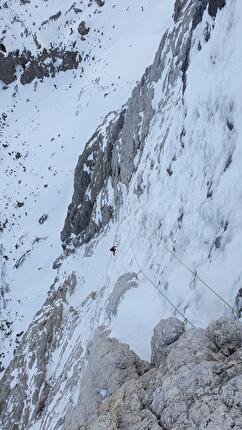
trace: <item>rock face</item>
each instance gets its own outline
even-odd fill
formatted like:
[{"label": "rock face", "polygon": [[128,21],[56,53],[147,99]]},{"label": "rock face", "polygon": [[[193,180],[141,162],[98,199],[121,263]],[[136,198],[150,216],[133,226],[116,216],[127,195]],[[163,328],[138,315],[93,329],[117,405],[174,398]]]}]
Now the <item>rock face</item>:
[{"label": "rock face", "polygon": [[209,325],[207,330],[210,336],[217,347],[225,356],[229,356],[237,350],[241,346],[242,342],[242,336],[241,325],[240,321],[229,321],[225,319],[221,319]]},{"label": "rock face", "polygon": [[223,8],[226,4],[226,0],[208,0],[208,11],[211,16],[215,17],[216,15],[218,10]]},{"label": "rock face", "polygon": [[[16,349],[12,363],[5,372],[1,380],[0,401],[0,428],[5,428],[11,430],[30,428],[33,422],[39,418],[46,406],[51,400],[53,393],[50,379],[48,377],[48,368],[52,355],[61,343],[61,338],[68,324],[64,317],[64,304],[66,295],[73,293],[76,283],[75,275],[73,273],[56,292],[54,284],[48,298],[44,304],[42,309],[36,315],[35,319],[27,331],[23,336],[19,345]],[[82,351],[81,345],[76,344],[79,357]],[[9,402],[15,404],[14,408],[10,411],[8,406]],[[75,320],[75,314],[71,317]],[[59,382],[63,379],[63,374]],[[15,379],[17,375],[17,384]]]},{"label": "rock face", "polygon": [[[191,47],[191,41],[194,30],[201,20],[207,4],[207,2],[179,1],[175,3],[174,19],[177,24],[171,32],[166,32],[162,39],[153,63],[145,72],[140,82],[134,89],[131,97],[119,112],[111,112],[87,143],[84,150],[79,159],[75,170],[74,181],[74,190],[71,204],[69,205],[66,219],[61,235],[64,248],[72,242],[74,246],[86,243],[98,233],[115,215],[119,208],[123,198],[123,193],[128,189],[130,181],[136,171],[145,143],[155,111],[152,105],[154,94],[154,85],[160,78],[164,70],[168,70],[167,78],[162,87],[163,99],[160,105],[161,110],[168,99],[172,96],[171,89],[176,80],[180,80],[184,92],[186,85],[186,73],[189,63],[189,55]],[[142,177],[137,185],[137,193],[142,192]],[[167,66],[167,58],[171,59]],[[185,11],[189,5],[189,12]]]},{"label": "rock face", "polygon": [[[109,337],[110,332],[103,327],[98,327],[84,349],[74,334],[85,314],[80,315],[72,309],[65,310],[66,299],[75,292],[76,279],[74,274],[56,289],[54,284],[45,304],[21,340],[12,362],[5,372],[1,381],[0,404],[0,427],[9,430],[30,430],[37,425],[39,429],[86,430],[156,430],[160,429],[171,430],[189,429],[194,430],[228,430],[232,428],[238,430],[242,429],[242,326],[241,321],[223,318],[211,323],[207,329],[194,328],[185,330],[184,324],[173,317],[160,321],[155,328],[151,342],[152,364],[143,361],[125,344]],[[69,399],[68,406],[62,407],[62,401],[65,396]],[[132,283],[133,274],[126,274],[126,282]],[[71,394],[78,387],[78,398],[72,399]],[[56,370],[49,375],[52,365],[58,363]],[[68,340],[72,346],[67,359]],[[84,306],[89,306],[87,301]]]},{"label": "rock face", "polygon": [[240,288],[237,294],[235,301],[235,306],[239,314],[240,313],[242,312],[242,288]]},{"label": "rock face", "polygon": [[12,56],[7,56],[6,58],[1,52],[0,54],[0,80],[4,82],[7,85],[11,84],[16,78],[16,69],[15,62]]},{"label": "rock face", "polygon": [[163,358],[162,354],[165,347],[173,343],[184,333],[185,329],[184,323],[174,318],[170,318],[165,320],[161,320],[158,324],[154,329],[154,334],[151,342],[152,350],[151,363],[155,365],[159,365]]},{"label": "rock face", "polygon": [[93,339],[90,343],[86,351],[86,355],[87,365],[81,379],[81,386],[85,388],[80,391],[80,396],[78,400],[77,405],[69,417],[66,417],[63,429],[68,430],[79,423],[87,421],[97,410],[104,399],[111,396],[127,381],[131,380],[136,381],[140,375],[145,373],[149,367],[148,363],[142,361],[134,352],[129,349],[128,345],[120,343],[115,339],[112,339],[107,336],[108,332],[100,328],[95,331]]},{"label": "rock face", "polygon": [[238,430],[242,428],[242,392],[241,388],[242,378],[242,326],[240,322],[226,319],[222,319],[210,324],[207,330],[199,329],[191,329],[184,332],[181,322],[175,319],[161,320],[155,329],[152,341],[152,357],[159,357],[159,364],[138,378],[127,382],[113,395],[108,399],[104,400],[97,413],[87,424],[77,427],[81,430],[113,430],[118,429],[141,430],[156,430],[160,429],[173,430],[189,429],[194,430],[228,430],[232,428]]}]

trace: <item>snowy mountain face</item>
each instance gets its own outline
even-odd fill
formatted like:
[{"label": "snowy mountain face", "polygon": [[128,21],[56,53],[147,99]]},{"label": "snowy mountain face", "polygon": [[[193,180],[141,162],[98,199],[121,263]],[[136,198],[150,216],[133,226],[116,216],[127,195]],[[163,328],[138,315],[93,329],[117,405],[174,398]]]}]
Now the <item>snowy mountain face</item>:
[{"label": "snowy mountain face", "polygon": [[[242,54],[240,45],[242,9],[239,0],[194,0],[70,1],[7,1],[0,6],[1,154],[1,327],[1,363],[0,422],[3,429],[131,429],[241,429],[241,323],[236,318],[242,309],[240,246],[242,238],[241,138],[242,130],[241,74]],[[115,258],[108,250],[114,244],[118,245]],[[222,315],[222,319],[204,329],[207,324]],[[191,383],[188,390],[183,378]]]},{"label": "snowy mountain face", "polygon": [[[19,52],[30,51],[35,58],[52,49],[71,51],[73,42],[82,58],[78,69],[56,72],[54,78],[35,79],[32,83],[23,85],[20,81],[23,74],[31,65],[31,61],[24,69],[17,67],[16,79],[9,87],[2,81],[1,102],[1,186],[2,194],[1,217],[1,272],[2,342],[7,336],[3,351],[3,367],[8,362],[15,347],[15,340],[20,341],[20,332],[25,331],[46,298],[48,290],[55,280],[56,274],[52,267],[54,261],[62,252],[60,236],[73,188],[73,172],[79,155],[92,133],[108,112],[121,106],[125,103],[147,64],[151,63],[164,28],[159,24],[163,6],[158,3],[151,8],[152,1],[147,1],[142,10],[140,1],[126,2],[101,5],[96,2],[33,2],[23,4],[18,1],[7,3],[8,7],[1,6],[1,21],[3,29],[1,40],[7,52],[1,54],[5,59],[19,48]],[[81,36],[77,29],[83,20],[90,29],[87,35]],[[63,12],[57,20],[48,19],[59,11]],[[37,49],[34,39],[35,34],[42,48]],[[1,60],[0,68],[4,68],[5,62]],[[22,32],[29,35],[21,37]],[[49,22],[42,26],[43,21]]]}]

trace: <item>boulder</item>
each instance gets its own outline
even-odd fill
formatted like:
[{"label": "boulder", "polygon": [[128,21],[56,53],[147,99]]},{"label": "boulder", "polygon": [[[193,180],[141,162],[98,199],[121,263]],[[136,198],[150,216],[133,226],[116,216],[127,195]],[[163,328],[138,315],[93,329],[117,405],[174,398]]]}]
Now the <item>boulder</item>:
[{"label": "boulder", "polygon": [[95,0],[96,4],[101,7],[104,6],[105,2],[105,0]]},{"label": "boulder", "polygon": [[84,36],[88,34],[90,30],[90,27],[87,27],[85,21],[81,21],[78,27],[78,31],[82,37],[83,36]]},{"label": "boulder", "polygon": [[239,320],[235,320],[223,317],[216,321],[208,325],[207,331],[210,338],[216,346],[221,353],[227,356],[231,355],[233,353],[242,347],[242,324]]}]

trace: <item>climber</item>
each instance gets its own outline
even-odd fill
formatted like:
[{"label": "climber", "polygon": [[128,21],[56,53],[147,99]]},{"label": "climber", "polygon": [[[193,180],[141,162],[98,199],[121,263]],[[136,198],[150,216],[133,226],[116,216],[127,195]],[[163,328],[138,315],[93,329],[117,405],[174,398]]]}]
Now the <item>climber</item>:
[{"label": "climber", "polygon": [[112,252],[113,256],[115,256],[116,250],[117,249],[116,245],[114,245],[110,248],[110,252]]}]

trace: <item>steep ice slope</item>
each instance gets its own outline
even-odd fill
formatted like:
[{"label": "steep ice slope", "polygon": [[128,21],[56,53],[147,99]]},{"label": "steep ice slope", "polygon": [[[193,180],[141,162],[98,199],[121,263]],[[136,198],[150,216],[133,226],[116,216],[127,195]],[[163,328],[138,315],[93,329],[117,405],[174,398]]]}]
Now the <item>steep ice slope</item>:
[{"label": "steep ice slope", "polygon": [[[40,50],[60,46],[66,49],[72,49],[72,44],[76,42],[75,48],[83,57],[79,69],[58,74],[52,79],[45,78],[42,82],[35,80],[30,86],[19,83],[20,69],[17,81],[1,90],[1,194],[2,198],[1,213],[1,316],[2,362],[5,366],[15,346],[15,338],[19,343],[20,335],[29,325],[35,313],[45,300],[47,292],[56,275],[52,268],[53,262],[61,252],[60,234],[66,213],[66,208],[72,192],[72,173],[78,156],[89,136],[110,110],[119,108],[126,100],[145,66],[151,62],[163,31],[159,16],[167,16],[168,3],[134,0],[131,5],[127,2],[108,2],[101,8],[94,2],[80,2],[79,6],[70,2],[34,2],[22,4],[17,1],[8,2],[8,7],[1,6],[1,20],[4,31],[2,39],[7,51],[30,50],[35,57]],[[79,24],[83,19],[91,29],[83,41],[77,30]],[[51,20],[43,26],[41,23],[60,10],[62,15],[56,20]],[[33,38],[35,33],[42,48],[38,50]],[[81,8],[82,12],[75,12],[74,8]]]},{"label": "steep ice slope", "polygon": [[[175,4],[175,23],[171,25],[171,12],[167,10],[166,31],[153,64],[147,71],[123,109],[108,116],[92,137],[79,160],[75,175],[75,186],[72,204],[69,208],[66,233],[63,237],[65,250],[59,260],[60,266],[47,300],[24,335],[15,355],[2,380],[3,394],[1,405],[4,422],[11,429],[18,424],[21,428],[48,429],[77,427],[83,419],[83,410],[79,408],[85,397],[85,368],[88,364],[90,345],[95,328],[101,325],[111,328],[111,334],[128,343],[144,358],[150,357],[149,343],[153,327],[160,318],[172,315],[173,310],[160,294],[165,293],[193,325],[203,325],[227,311],[224,305],[164,249],[160,240],[164,241],[176,254],[232,304],[240,286],[239,245],[241,238],[241,222],[239,214],[241,199],[240,145],[241,125],[240,75],[241,57],[239,44],[241,11],[240,2],[234,0],[212,17],[206,8],[206,2],[182,1]],[[82,225],[78,216],[89,201],[87,221]],[[118,245],[117,257],[108,256],[108,248],[115,240]],[[101,401],[106,392],[104,385],[97,394]],[[140,271],[139,266],[154,282],[154,287]],[[111,217],[106,217],[106,206],[111,209]],[[83,174],[87,180],[78,184],[78,180]],[[100,162],[98,166],[92,161],[94,155]]]}]

